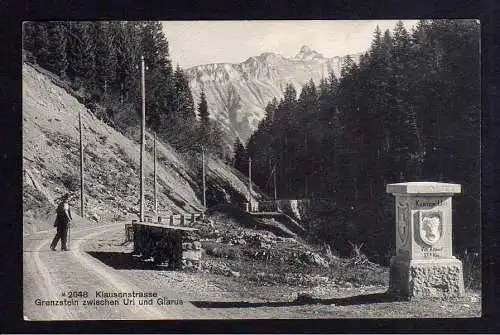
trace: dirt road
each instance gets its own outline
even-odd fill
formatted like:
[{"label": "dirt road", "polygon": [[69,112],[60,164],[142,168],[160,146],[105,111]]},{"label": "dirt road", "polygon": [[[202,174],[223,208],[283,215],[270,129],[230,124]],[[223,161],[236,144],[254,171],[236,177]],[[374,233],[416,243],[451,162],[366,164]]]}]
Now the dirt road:
[{"label": "dirt road", "polygon": [[[24,237],[23,258],[24,315],[26,320],[133,320],[164,319],[217,319],[359,318],[466,317],[477,317],[482,313],[479,293],[454,301],[393,301],[384,295],[385,287],[341,289],[331,283],[308,289],[279,285],[270,287],[250,283],[240,278],[227,278],[204,273],[192,273],[154,268],[146,263],[134,260],[130,254],[131,246],[123,246],[124,232],[124,222],[99,225],[81,225],[72,229],[70,251],[51,251],[49,247],[54,231],[38,232]],[[106,297],[105,293],[124,293],[128,295],[135,292],[151,292],[157,295],[153,298],[131,297],[135,304],[125,304],[130,299]],[[314,301],[296,301],[297,293],[307,291],[315,297]],[[101,305],[87,304],[95,300]],[[77,292],[76,297],[71,297],[71,292]],[[140,302],[152,303],[146,306]]]},{"label": "dirt road", "polygon": [[[71,230],[71,239],[70,252],[50,251],[49,246],[53,231],[34,234],[25,237],[23,246],[24,310],[25,320],[66,320],[99,319],[167,319],[213,318],[207,312],[203,313],[187,301],[175,305],[178,299],[182,299],[182,295],[167,287],[155,288],[153,292],[146,283],[133,283],[128,279],[102,263],[82,250],[82,244],[88,241],[115,231],[123,231],[123,222],[103,226],[79,228]],[[139,305],[139,300],[150,300],[146,299],[134,298],[135,305],[125,305],[123,298],[106,298],[104,292],[128,293],[139,292],[152,292],[157,294],[157,298],[153,298],[153,305]],[[161,305],[157,303],[158,297],[164,297],[168,299],[168,305]],[[95,298],[104,305],[87,305]],[[83,292],[72,297],[70,292]],[[47,305],[60,302],[64,305]],[[119,304],[110,304],[118,300]]]}]

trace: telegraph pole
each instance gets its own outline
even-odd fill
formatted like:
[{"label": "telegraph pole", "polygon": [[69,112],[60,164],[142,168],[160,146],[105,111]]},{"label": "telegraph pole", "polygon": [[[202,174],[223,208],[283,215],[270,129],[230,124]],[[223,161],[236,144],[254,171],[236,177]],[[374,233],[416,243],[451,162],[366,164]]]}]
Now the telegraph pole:
[{"label": "telegraph pole", "polygon": [[248,184],[249,198],[249,210],[251,213],[252,209],[252,197],[251,192],[252,194],[251,181],[251,157],[249,157],[249,164],[248,168],[249,180]]},{"label": "telegraph pole", "polygon": [[205,208],[206,210],[206,189],[205,170],[205,166],[204,151],[204,147],[203,145],[201,146],[202,152],[202,176],[203,194],[203,205]]},{"label": "telegraph pole", "polygon": [[153,152],[154,160],[154,172],[153,170],[154,178],[154,209],[156,215],[158,210],[157,205],[157,185],[156,166],[156,132],[154,132]]},{"label": "telegraph pole", "polygon": [[141,56],[141,85],[142,105],[141,128],[141,138],[140,161],[140,222],[144,222],[144,161],[145,139],[145,79],[144,60],[144,56]]},{"label": "telegraph pole", "polygon": [[83,176],[84,170],[84,153],[83,148],[82,123],[81,112],[80,110],[79,117],[79,124],[80,146],[80,201],[81,199],[80,215],[83,219],[84,217],[84,174]]},{"label": "telegraph pole", "polygon": [[276,167],[276,163],[274,166],[273,172],[273,176],[274,192],[274,200],[277,200],[277,191],[276,174],[277,170]]}]

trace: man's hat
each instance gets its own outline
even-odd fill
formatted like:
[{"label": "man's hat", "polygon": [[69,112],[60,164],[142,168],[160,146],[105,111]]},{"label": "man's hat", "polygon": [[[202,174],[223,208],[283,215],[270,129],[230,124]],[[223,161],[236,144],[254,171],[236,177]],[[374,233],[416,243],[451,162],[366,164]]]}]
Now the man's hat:
[{"label": "man's hat", "polygon": [[61,201],[64,201],[69,200],[72,196],[72,194],[70,193],[66,193],[58,199]]}]

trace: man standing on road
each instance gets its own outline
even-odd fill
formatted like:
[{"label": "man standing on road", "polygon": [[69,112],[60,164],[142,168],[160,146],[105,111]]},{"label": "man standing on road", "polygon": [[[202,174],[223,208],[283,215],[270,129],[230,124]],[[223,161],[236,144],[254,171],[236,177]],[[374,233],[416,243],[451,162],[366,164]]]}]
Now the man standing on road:
[{"label": "man standing on road", "polygon": [[61,251],[67,251],[68,249],[66,244],[67,240],[67,236],[69,224],[72,219],[69,204],[69,200],[71,196],[68,192],[62,197],[57,209],[57,214],[56,219],[54,225],[57,229],[57,232],[50,246],[51,250],[55,251],[55,248],[60,238],[61,240]]}]

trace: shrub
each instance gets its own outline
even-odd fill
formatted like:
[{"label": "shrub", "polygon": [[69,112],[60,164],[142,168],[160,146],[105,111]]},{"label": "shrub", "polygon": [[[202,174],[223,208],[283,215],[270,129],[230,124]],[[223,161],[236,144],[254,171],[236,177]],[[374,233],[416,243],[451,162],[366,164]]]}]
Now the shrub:
[{"label": "shrub", "polygon": [[218,258],[223,258],[233,260],[237,260],[241,258],[241,254],[239,249],[238,248],[227,245],[222,245],[215,243],[205,243],[207,242],[203,243],[203,247],[205,250],[207,255]]}]

